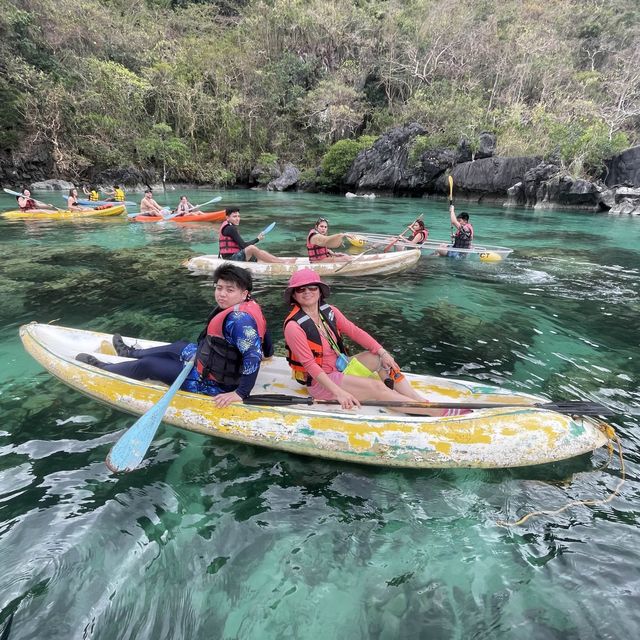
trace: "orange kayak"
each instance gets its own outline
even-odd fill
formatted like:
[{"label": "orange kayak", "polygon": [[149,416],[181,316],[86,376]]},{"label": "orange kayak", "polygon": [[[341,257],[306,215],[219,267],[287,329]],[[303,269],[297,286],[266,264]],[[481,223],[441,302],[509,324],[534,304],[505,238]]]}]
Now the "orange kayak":
[{"label": "orange kayak", "polygon": [[[225,220],[225,210],[219,210],[221,211],[208,212],[204,212],[197,214],[188,214],[172,218],[169,222],[181,223],[190,222],[219,222]],[[162,216],[156,216],[140,215],[130,219],[133,221],[138,222],[158,222],[163,220]]]}]

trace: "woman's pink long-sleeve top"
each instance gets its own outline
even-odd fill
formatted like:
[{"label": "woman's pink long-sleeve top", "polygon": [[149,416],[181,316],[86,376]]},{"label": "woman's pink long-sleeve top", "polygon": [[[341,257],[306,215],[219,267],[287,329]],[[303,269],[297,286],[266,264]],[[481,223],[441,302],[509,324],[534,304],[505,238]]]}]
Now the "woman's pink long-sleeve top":
[{"label": "woman's pink long-sleeve top", "polygon": [[[337,355],[324,335],[320,332],[323,354],[321,367],[317,364],[308,344],[305,332],[296,322],[288,322],[284,331],[285,340],[292,352],[313,380],[323,371],[328,374],[337,371],[336,364]],[[375,339],[348,319],[336,307],[331,306],[335,316],[335,323],[337,328],[343,336],[346,336],[374,355],[383,347]]]}]

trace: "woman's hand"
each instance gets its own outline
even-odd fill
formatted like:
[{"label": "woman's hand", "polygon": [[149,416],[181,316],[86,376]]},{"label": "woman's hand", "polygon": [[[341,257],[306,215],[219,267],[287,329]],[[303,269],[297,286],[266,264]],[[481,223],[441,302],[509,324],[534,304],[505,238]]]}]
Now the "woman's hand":
[{"label": "woman's hand", "polygon": [[397,364],[395,360],[386,350],[382,349],[378,353],[380,360],[381,367],[388,369],[392,368],[399,369],[399,365]]},{"label": "woman's hand", "polygon": [[343,409],[351,409],[355,407],[358,408],[361,406],[357,398],[350,393],[342,389],[338,389],[335,394],[338,401]]},{"label": "woman's hand", "polygon": [[257,239],[261,241],[262,240],[263,240],[265,236],[263,235],[265,234],[261,233],[259,235],[258,233]]},{"label": "woman's hand", "polygon": [[223,408],[233,403],[242,402],[242,398],[234,391],[230,392],[224,393],[214,396],[214,402],[218,408]]}]

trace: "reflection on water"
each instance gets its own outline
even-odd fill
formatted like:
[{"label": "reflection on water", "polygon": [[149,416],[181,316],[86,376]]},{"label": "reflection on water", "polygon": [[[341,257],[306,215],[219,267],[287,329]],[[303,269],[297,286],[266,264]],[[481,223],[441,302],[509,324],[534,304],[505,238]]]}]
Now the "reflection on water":
[{"label": "reflection on water", "polygon": [[[624,638],[637,630],[637,500],[640,457],[638,296],[640,221],[587,214],[512,211],[468,206],[480,241],[512,247],[516,252],[499,264],[424,257],[412,272],[385,278],[332,279],[332,301],[376,335],[408,370],[490,382],[555,398],[599,400],[619,411],[612,421],[624,446],[627,480],[618,497],[606,504],[574,507],[558,515],[538,517],[513,530],[497,526],[498,520],[514,520],[534,509],[555,509],[570,501],[605,498],[621,479],[620,465],[603,451],[553,465],[509,470],[395,471],[320,461],[162,428],[140,470],[116,477],[104,467],[106,452],[133,419],[82,397],[43,372],[20,348],[16,327],[32,319],[165,340],[196,336],[212,302],[211,279],[192,276],[179,264],[193,254],[217,252],[215,225],[135,224],[123,220],[4,222],[0,244],[2,308],[0,391],[1,519],[0,636],[10,623],[9,638],[426,638],[457,637]],[[231,192],[223,200],[242,206],[241,232],[248,239],[272,220],[278,223],[261,246],[276,253],[300,253],[308,230],[319,214],[329,218],[333,230],[397,233],[424,208],[432,237],[446,238],[450,229],[444,202],[281,194]],[[255,289],[282,353],[283,282],[257,280]],[[196,202],[218,195],[204,191],[189,193]]]}]

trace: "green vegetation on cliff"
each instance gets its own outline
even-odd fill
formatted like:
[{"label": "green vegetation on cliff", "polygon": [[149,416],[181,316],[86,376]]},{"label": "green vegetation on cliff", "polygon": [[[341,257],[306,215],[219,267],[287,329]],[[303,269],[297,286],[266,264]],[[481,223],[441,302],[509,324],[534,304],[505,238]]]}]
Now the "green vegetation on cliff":
[{"label": "green vegetation on cliff", "polygon": [[[463,135],[472,142],[483,129],[497,133],[498,153],[506,155],[554,154],[573,171],[585,175],[598,171],[602,158],[640,140],[640,7],[636,0],[561,0],[552,3],[535,0],[139,0],[0,0],[0,143],[3,148],[28,157],[34,145],[46,144],[58,175],[80,179],[107,167],[153,166],[174,180],[226,183],[245,179],[262,154],[309,169],[318,165],[335,142],[379,135],[390,127],[416,120],[426,128],[428,139],[455,144]],[[328,184],[336,181],[335,169],[353,146],[335,149],[324,163]]]}]

